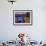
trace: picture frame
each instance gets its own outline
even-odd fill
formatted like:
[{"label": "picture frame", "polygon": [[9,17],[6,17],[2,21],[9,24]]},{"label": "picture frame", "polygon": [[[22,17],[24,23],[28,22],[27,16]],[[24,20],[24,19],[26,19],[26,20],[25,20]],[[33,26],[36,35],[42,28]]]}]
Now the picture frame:
[{"label": "picture frame", "polygon": [[32,10],[13,10],[13,24],[16,25],[32,25]]}]

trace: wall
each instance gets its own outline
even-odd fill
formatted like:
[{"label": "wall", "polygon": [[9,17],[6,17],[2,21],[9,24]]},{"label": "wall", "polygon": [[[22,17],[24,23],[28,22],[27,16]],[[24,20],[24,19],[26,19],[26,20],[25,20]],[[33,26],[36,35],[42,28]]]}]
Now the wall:
[{"label": "wall", "polygon": [[[39,41],[44,40],[42,41],[46,40],[46,1],[44,0],[17,0],[16,3],[13,4],[13,5],[6,0],[0,0],[0,40],[15,40],[17,36],[17,34],[21,31],[23,31],[31,35],[31,39]],[[33,25],[31,26],[14,26],[13,23],[13,10],[22,10],[20,9],[24,10],[22,9],[29,10],[33,10]]]}]

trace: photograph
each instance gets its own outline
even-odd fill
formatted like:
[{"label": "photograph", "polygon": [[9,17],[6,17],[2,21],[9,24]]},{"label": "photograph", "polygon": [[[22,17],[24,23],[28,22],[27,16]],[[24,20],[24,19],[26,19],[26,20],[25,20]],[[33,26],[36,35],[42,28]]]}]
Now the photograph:
[{"label": "photograph", "polygon": [[31,19],[32,15],[32,10],[13,10],[13,24],[32,24],[32,17]]}]

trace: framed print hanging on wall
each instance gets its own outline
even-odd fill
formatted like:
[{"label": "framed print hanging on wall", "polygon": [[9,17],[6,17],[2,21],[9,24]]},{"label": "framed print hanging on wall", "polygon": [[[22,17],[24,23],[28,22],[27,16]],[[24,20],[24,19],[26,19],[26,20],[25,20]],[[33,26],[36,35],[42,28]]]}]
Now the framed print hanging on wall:
[{"label": "framed print hanging on wall", "polygon": [[16,25],[28,25],[28,24],[32,25],[32,10],[13,10],[13,24]]}]

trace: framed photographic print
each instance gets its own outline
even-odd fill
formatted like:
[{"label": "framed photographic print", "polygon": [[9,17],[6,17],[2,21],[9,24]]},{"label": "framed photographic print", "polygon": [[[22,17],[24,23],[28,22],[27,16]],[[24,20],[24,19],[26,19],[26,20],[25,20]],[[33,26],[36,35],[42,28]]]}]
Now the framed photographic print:
[{"label": "framed photographic print", "polygon": [[32,26],[32,10],[13,10],[13,24],[16,25],[16,24],[19,25],[17,24],[24,25],[22,24],[26,25],[31,24]]}]

